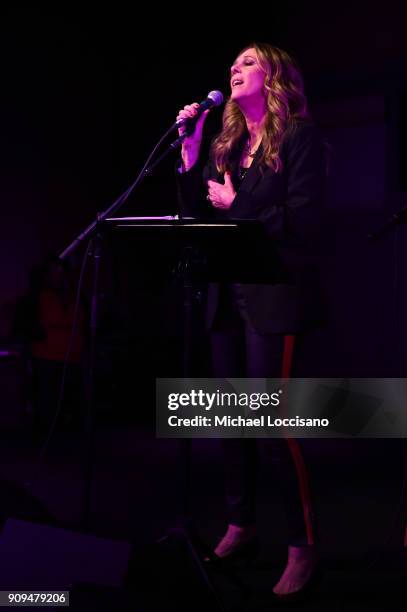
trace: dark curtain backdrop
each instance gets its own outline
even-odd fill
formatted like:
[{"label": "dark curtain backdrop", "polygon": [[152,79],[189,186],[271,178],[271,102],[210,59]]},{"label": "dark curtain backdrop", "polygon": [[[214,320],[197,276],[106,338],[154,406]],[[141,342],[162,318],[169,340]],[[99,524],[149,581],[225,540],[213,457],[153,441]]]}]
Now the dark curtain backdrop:
[{"label": "dark curtain backdrop", "polygon": [[[1,149],[0,302],[0,336],[8,340],[14,300],[26,290],[29,270],[51,251],[60,252],[99,210],[104,210],[135,176],[150,150],[184,104],[204,98],[210,89],[228,90],[228,69],[239,49],[253,39],[270,41],[295,55],[303,68],[313,111],[332,150],[327,206],[330,214],[330,253],[326,268],[326,283],[335,316],[330,343],[332,356],[358,373],[385,374],[396,371],[401,362],[394,345],[397,338],[404,356],[407,328],[400,313],[406,312],[405,284],[394,287],[395,252],[399,278],[403,278],[406,259],[406,228],[400,226],[397,245],[390,233],[374,249],[366,243],[366,234],[406,203],[407,50],[404,2],[389,2],[376,10],[370,3],[316,2],[301,6],[283,3],[266,7],[230,6],[228,17],[221,17],[204,7],[191,15],[176,7],[148,12],[116,6],[95,11],[20,9],[1,11],[0,32],[2,83],[0,102]],[[176,212],[173,155],[134,193],[122,214],[166,214]],[[152,329],[161,298],[169,300],[146,281],[139,290],[137,320],[153,312],[144,329]],[[148,277],[144,257],[127,262],[134,279]],[[208,134],[217,132],[221,113],[214,111],[208,123]]]}]

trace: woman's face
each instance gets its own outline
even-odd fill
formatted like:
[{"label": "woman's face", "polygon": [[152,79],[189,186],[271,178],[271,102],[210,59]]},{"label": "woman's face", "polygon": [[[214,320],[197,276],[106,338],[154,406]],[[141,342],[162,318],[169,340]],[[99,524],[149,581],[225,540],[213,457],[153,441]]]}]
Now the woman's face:
[{"label": "woman's face", "polygon": [[237,58],[231,68],[231,76],[230,80],[231,90],[231,99],[238,103],[242,101],[256,100],[260,98],[265,99],[264,83],[266,74],[260,66],[256,50],[251,47],[241,53]]}]

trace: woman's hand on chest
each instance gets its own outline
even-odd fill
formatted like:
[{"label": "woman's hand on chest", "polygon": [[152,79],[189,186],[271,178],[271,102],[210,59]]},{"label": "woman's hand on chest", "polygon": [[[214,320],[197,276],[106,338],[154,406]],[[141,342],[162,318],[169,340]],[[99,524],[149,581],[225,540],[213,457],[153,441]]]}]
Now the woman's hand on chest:
[{"label": "woman's hand on chest", "polygon": [[229,210],[236,196],[236,192],[232,182],[231,174],[227,171],[224,176],[224,184],[211,180],[207,181],[208,189],[208,193],[207,198],[216,209]]}]

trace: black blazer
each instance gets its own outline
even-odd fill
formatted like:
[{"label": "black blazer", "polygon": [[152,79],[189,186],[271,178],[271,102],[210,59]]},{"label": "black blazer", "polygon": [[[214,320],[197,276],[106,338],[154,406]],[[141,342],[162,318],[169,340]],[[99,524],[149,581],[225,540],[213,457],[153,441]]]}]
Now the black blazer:
[{"label": "black blazer", "polygon": [[[201,218],[230,219],[254,219],[262,222],[273,249],[279,256],[281,268],[276,282],[244,284],[243,288],[250,322],[259,333],[276,333],[293,334],[303,331],[321,321],[322,315],[318,267],[319,250],[318,246],[322,228],[325,175],[325,163],[321,138],[315,125],[310,122],[299,122],[287,130],[280,149],[283,170],[277,173],[268,168],[261,171],[259,164],[261,147],[257,152],[250,168],[240,185],[237,177],[241,150],[237,152],[232,168],[232,179],[237,189],[236,197],[229,211],[219,211],[206,200],[206,183],[209,179],[224,182],[211,158],[204,168],[199,162],[189,171],[178,175],[178,196],[181,215]],[[208,328],[213,324],[219,300],[219,285],[210,284],[208,296],[207,321]]]}]

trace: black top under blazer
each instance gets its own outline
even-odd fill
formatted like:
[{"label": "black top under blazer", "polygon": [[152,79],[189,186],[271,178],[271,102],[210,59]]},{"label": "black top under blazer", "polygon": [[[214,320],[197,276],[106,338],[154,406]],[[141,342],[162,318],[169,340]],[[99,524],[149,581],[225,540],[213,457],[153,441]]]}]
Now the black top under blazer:
[{"label": "black top under blazer", "polygon": [[[221,211],[213,207],[205,198],[207,193],[206,182],[210,179],[223,183],[223,176],[219,174],[212,159],[204,166],[198,161],[192,169],[184,173],[178,173],[178,196],[181,216],[220,219],[256,219],[263,224],[273,249],[279,256],[281,268],[275,282],[242,284],[249,320],[259,333],[297,334],[319,323],[322,317],[318,259],[320,255],[318,246],[322,232],[322,227],[325,178],[325,162],[321,138],[316,126],[311,122],[305,121],[288,128],[282,142],[280,152],[283,168],[278,174],[267,166],[262,172],[259,163],[261,152],[259,148],[247,173],[240,183],[238,176],[240,159],[243,143],[238,147],[232,166],[232,180],[238,193],[229,211]],[[213,323],[219,302],[219,284],[210,284],[208,294],[207,323],[209,329]]]}]

